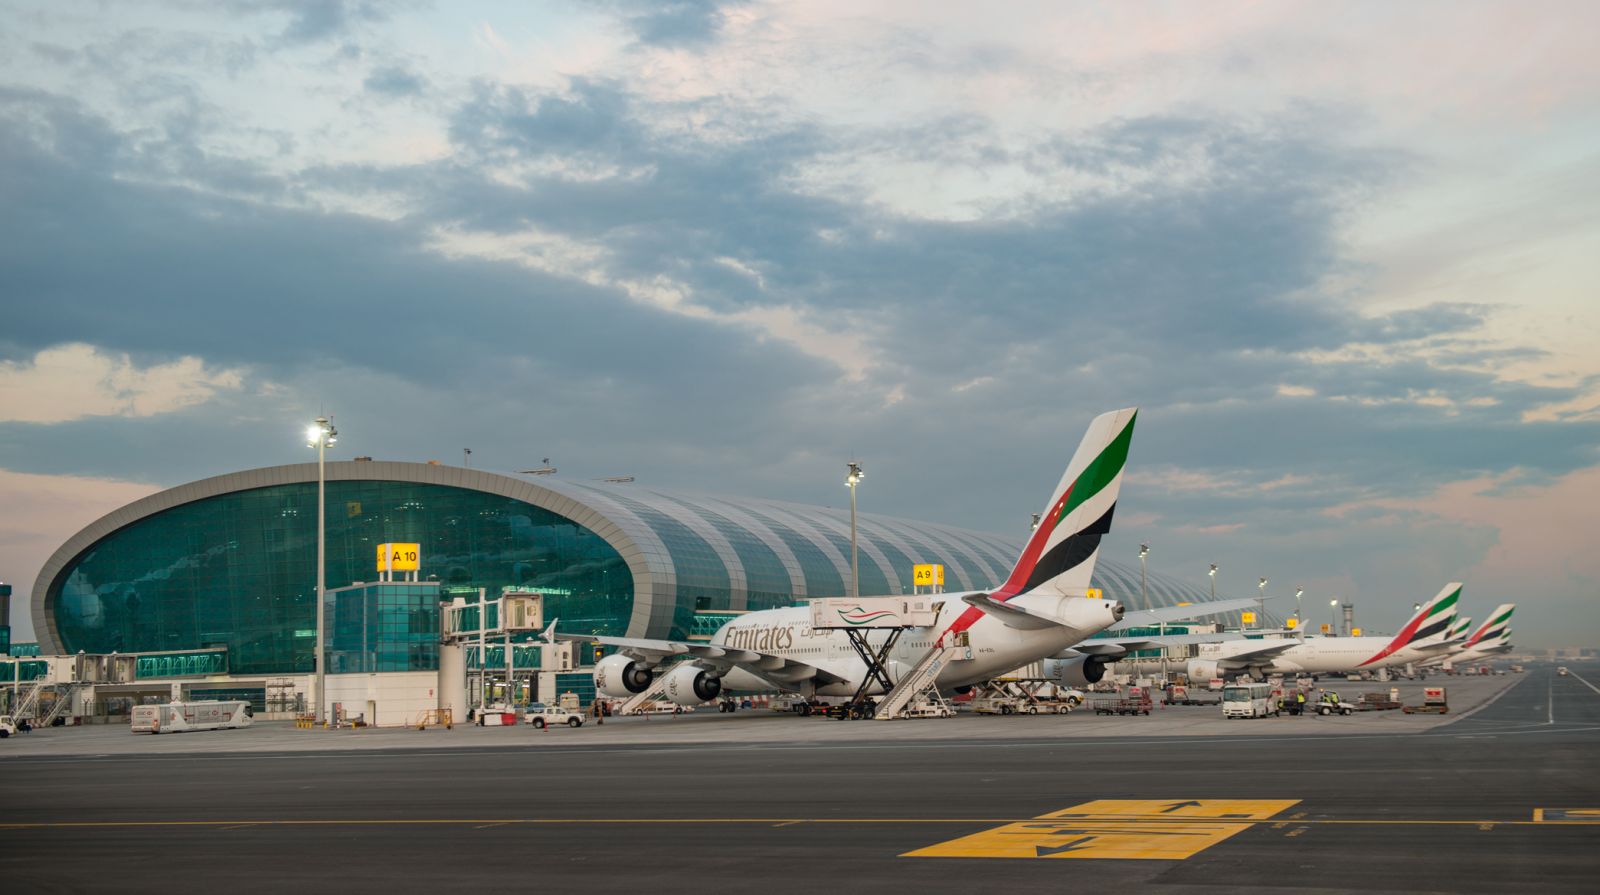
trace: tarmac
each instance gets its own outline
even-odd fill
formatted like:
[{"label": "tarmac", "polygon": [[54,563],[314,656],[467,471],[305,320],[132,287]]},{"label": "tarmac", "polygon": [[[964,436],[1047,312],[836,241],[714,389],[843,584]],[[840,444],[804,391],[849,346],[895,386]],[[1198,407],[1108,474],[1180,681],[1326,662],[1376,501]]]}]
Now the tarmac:
[{"label": "tarmac", "polygon": [[1323,681],[1321,686],[1339,692],[1346,701],[1357,701],[1363,692],[1397,689],[1404,704],[1421,705],[1424,685],[1446,685],[1450,700],[1450,714],[1405,714],[1396,710],[1363,712],[1347,717],[1291,716],[1250,720],[1224,718],[1220,706],[1153,706],[1149,716],[1096,715],[1088,703],[1068,715],[979,715],[963,712],[950,719],[913,719],[894,721],[843,721],[749,708],[728,715],[708,708],[682,715],[654,715],[608,718],[599,726],[590,718],[581,728],[483,727],[462,723],[450,729],[398,727],[305,730],[288,721],[260,721],[248,729],[161,735],[131,734],[125,724],[43,729],[0,743],[0,757],[30,755],[112,755],[257,752],[307,752],[388,749],[590,745],[850,743],[879,739],[905,743],[978,739],[992,741],[1138,737],[1205,737],[1267,734],[1286,737],[1315,737],[1424,732],[1478,710],[1518,680],[1518,676],[1434,676],[1428,681],[1367,682]]},{"label": "tarmac", "polygon": [[[303,731],[288,725],[155,737],[96,727],[43,731],[0,742],[0,877],[12,891],[327,891],[354,892],[521,888],[577,892],[706,891],[812,892],[1117,890],[1147,887],[1160,892],[1592,892],[1600,873],[1600,662],[1559,678],[1551,665],[1504,677],[1446,678],[1452,709],[1446,716],[1361,715],[1222,721],[1217,707],[1172,707],[1146,717],[1018,716],[896,722],[841,722],[756,712],[628,719],[576,730],[506,729]],[[1339,683],[1346,698],[1370,687]]]}]

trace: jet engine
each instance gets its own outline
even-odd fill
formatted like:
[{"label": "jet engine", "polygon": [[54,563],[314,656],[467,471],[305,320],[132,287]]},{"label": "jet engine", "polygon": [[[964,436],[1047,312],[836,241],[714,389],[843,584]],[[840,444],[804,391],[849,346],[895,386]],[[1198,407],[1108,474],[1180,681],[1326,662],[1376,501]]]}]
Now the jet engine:
[{"label": "jet engine", "polygon": [[1208,681],[1222,676],[1216,660],[1192,659],[1187,663],[1186,671],[1190,682]]},{"label": "jet engine", "polygon": [[715,699],[721,692],[722,688],[721,678],[712,671],[690,664],[683,664],[667,674],[665,681],[665,692],[668,699],[679,705],[690,707]]},{"label": "jet engine", "polygon": [[1090,655],[1081,655],[1068,658],[1045,660],[1044,669],[1046,677],[1067,686],[1082,688],[1098,682],[1104,677],[1108,659]]},{"label": "jet engine", "polygon": [[594,679],[596,688],[610,697],[623,698],[646,691],[655,677],[654,669],[620,654],[613,654],[598,661],[595,666]]}]

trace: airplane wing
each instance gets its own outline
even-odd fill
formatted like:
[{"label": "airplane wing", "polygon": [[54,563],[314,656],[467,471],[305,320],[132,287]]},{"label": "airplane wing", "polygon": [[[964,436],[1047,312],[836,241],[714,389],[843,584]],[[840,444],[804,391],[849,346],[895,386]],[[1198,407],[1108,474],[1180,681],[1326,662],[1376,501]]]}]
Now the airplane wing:
[{"label": "airplane wing", "polygon": [[1147,627],[1161,623],[1188,620],[1204,616],[1256,608],[1260,602],[1255,598],[1235,599],[1192,603],[1126,613],[1121,621],[1110,629],[1114,632],[1134,627]]},{"label": "airplane wing", "polygon": [[675,657],[691,657],[706,667],[724,669],[737,667],[749,672],[781,689],[809,680],[822,684],[841,682],[844,678],[822,669],[784,657],[752,650],[728,648],[712,644],[650,639],[559,633],[553,622],[543,635],[546,642],[567,641],[592,642],[615,647],[634,659],[657,660]]},{"label": "airplane wing", "polygon": [[1236,638],[1237,634],[1215,633],[1171,635],[1145,638],[1096,638],[1084,641],[1058,654],[1055,658],[1067,658],[1075,654],[1099,656],[1115,661],[1133,652],[1200,643],[1219,642]]},{"label": "airplane wing", "polygon": [[1273,658],[1301,643],[1298,639],[1286,639],[1272,642],[1255,649],[1216,658],[1219,668],[1227,670],[1239,670],[1258,663],[1262,660]]}]

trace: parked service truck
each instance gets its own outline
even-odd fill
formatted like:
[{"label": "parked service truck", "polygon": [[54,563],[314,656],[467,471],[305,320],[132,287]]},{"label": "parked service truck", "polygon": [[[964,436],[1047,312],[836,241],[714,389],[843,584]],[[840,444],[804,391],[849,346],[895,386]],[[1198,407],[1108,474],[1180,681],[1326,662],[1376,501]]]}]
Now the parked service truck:
[{"label": "parked service truck", "polygon": [[134,706],[131,727],[133,733],[147,732],[153,734],[249,727],[254,721],[249,703],[244,701],[200,701]]}]

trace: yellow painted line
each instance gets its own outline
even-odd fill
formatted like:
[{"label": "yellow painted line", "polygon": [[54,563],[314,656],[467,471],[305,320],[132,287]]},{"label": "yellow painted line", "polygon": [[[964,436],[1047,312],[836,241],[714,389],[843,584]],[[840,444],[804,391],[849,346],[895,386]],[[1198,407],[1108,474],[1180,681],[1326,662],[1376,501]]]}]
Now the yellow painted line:
[{"label": "yellow painted line", "polygon": [[1095,800],[1025,822],[1013,823],[906,853],[903,857],[1129,859],[1146,860],[1182,860],[1221,842],[1297,804],[1300,800]]},{"label": "yellow painted line", "polygon": [[[289,819],[283,820],[238,819],[205,821],[87,821],[65,822],[0,822],[0,830],[187,827],[214,828],[254,826],[446,826],[497,824],[515,825],[759,825],[782,826],[804,824],[831,825],[949,825],[1016,824],[1041,822],[1040,818],[971,817],[959,818],[794,818],[738,817],[734,818],[515,818],[511,819],[431,818],[406,819],[368,818]],[[1556,821],[1491,819],[1351,818],[1343,819],[1294,819],[1296,825],[1355,826],[1474,826],[1486,823],[1503,826],[1600,825],[1600,819]],[[1158,817],[1116,816],[1106,821],[1118,823],[1135,822],[1151,826],[1188,824],[1194,821]],[[1225,822],[1247,827],[1261,825],[1276,826],[1280,820],[1229,820]]]}]

